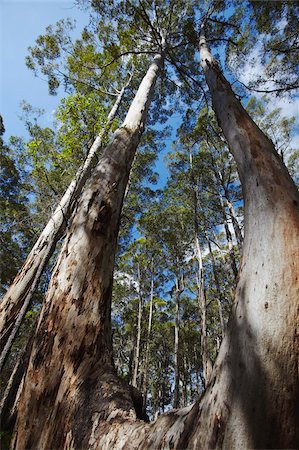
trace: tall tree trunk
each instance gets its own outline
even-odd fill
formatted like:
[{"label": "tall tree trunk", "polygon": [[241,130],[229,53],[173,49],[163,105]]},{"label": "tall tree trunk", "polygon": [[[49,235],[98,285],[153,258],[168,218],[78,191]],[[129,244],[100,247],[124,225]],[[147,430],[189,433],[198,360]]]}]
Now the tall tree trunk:
[{"label": "tall tree trunk", "polygon": [[0,370],[1,370],[7,355],[37,287],[40,278],[47,264],[55,249],[57,243],[67,226],[77,200],[90,173],[97,160],[97,156],[102,146],[103,139],[110,127],[112,122],[116,115],[127,85],[121,90],[108,116],[106,124],[100,134],[98,135],[90,149],[84,164],[80,167],[74,178],[71,182],[54,212],[28,256],[24,264],[0,304],[0,343],[1,341]]},{"label": "tall tree trunk", "polygon": [[148,323],[147,337],[145,355],[144,369],[143,388],[143,413],[147,412],[146,411],[147,398],[148,390],[148,372],[149,354],[151,335],[152,326],[153,312],[154,289],[154,262],[152,258],[151,265],[151,280],[150,301],[150,305]]},{"label": "tall tree trunk", "polygon": [[217,272],[215,258],[212,249],[211,242],[209,238],[207,232],[206,234],[206,238],[208,245],[210,255],[212,263],[212,268],[214,280],[216,285],[217,295],[217,301],[218,305],[219,317],[221,329],[222,338],[224,337],[225,325],[223,315],[223,306],[222,306],[224,299],[221,288]]},{"label": "tall tree trunk", "polygon": [[132,385],[137,388],[137,383],[138,373],[140,362],[140,358],[141,336],[142,325],[143,305],[143,295],[141,287],[141,280],[140,265],[138,262],[137,266],[138,276],[138,306],[137,329],[137,336],[135,352],[134,357],[134,362],[133,366],[134,368],[132,381]]},{"label": "tall tree trunk", "polygon": [[202,255],[199,239],[199,229],[198,216],[199,204],[198,195],[193,166],[192,151],[190,147],[189,153],[190,180],[191,180],[193,203],[193,213],[194,231],[195,241],[196,257],[198,265],[198,274],[197,278],[198,290],[198,300],[201,322],[201,351],[203,370],[203,375],[205,386],[208,384],[212,369],[212,363],[209,356],[208,345],[207,322],[207,314],[206,301],[204,289],[204,275]]},{"label": "tall tree trunk", "polygon": [[228,245],[229,254],[231,265],[231,267],[235,280],[237,280],[238,272],[237,264],[236,259],[231,231],[230,231],[226,212],[224,203],[221,195],[219,195],[223,219],[223,223],[225,231],[225,233]]},{"label": "tall tree trunk", "polygon": [[238,247],[238,248],[240,255],[242,254],[243,238],[243,236],[238,221],[233,204],[230,197],[230,194],[224,179],[221,173],[218,169],[216,165],[215,161],[213,161],[213,167],[215,176],[223,190],[227,206],[228,206],[230,216],[234,230]]},{"label": "tall tree trunk", "polygon": [[298,317],[299,225],[298,192],[272,143],[255,124],[237,99],[212,56],[202,34],[200,42],[201,61],[212,97],[214,110],[236,162],[241,181],[245,205],[245,234],[242,263],[235,301],[226,334],[213,370],[210,386],[201,403],[193,425],[193,432],[188,441],[189,448],[298,448],[299,442],[298,402],[299,390],[297,359],[298,351]]},{"label": "tall tree trunk", "polygon": [[225,192],[225,196],[227,205],[229,210],[229,214],[231,219],[235,234],[240,255],[242,255],[243,237],[240,225],[239,224],[235,210],[228,191],[226,188]]},{"label": "tall tree trunk", "polygon": [[156,56],[140,86],[123,124],[115,133],[113,139],[106,149],[81,197],[77,210],[59,256],[42,310],[20,401],[13,445],[14,448],[97,448],[99,438],[107,432],[107,421],[119,415],[132,419],[136,417],[130,392],[124,383],[118,382],[113,365],[111,335],[111,302],[112,278],[121,207],[130,169],[144,126],[156,79],[163,60],[161,54]]},{"label": "tall tree trunk", "polygon": [[180,364],[179,355],[179,340],[180,318],[180,299],[181,291],[180,282],[178,276],[176,276],[175,299],[175,316],[174,339],[174,394],[173,407],[178,409],[180,402],[180,388],[179,384],[180,380],[180,373],[179,368]]},{"label": "tall tree trunk", "polygon": [[36,323],[35,323],[30,333],[30,335],[24,350],[19,357],[11,374],[9,379],[5,390],[1,399],[0,406],[1,431],[10,431],[13,429],[16,417],[18,400],[21,392],[22,385],[24,374],[26,371],[31,351],[36,327]]}]

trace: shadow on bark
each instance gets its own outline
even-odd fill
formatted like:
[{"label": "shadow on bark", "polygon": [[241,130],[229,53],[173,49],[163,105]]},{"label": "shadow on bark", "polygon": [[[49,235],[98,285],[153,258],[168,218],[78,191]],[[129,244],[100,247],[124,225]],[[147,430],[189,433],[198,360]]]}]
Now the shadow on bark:
[{"label": "shadow on bark", "polygon": [[235,308],[230,320],[228,332],[229,352],[225,362],[227,366],[230,386],[229,390],[230,394],[229,404],[230,408],[239,411],[241,426],[245,427],[244,433],[254,449],[294,448],[294,442],[298,442],[298,425],[295,420],[298,416],[298,394],[296,397],[296,386],[292,386],[292,380],[288,380],[288,370],[290,362],[285,360],[284,354],[278,359],[279,350],[261,340],[264,338],[253,330],[255,324],[248,320],[246,306],[248,302],[246,298],[246,283],[239,292],[238,300],[242,313],[237,314],[238,307]]}]

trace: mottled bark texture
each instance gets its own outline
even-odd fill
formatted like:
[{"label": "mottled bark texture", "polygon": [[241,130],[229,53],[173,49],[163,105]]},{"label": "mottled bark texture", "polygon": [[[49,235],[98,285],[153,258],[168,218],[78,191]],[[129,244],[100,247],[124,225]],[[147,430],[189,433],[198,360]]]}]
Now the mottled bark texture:
[{"label": "mottled bark texture", "polygon": [[84,163],[80,168],[68,187],[62,198],[50,219],[28,256],[25,262],[0,304],[0,370],[1,370],[11,346],[35,291],[38,285],[39,280],[47,264],[55,249],[57,243],[66,229],[67,225],[83,187],[97,161],[102,144],[103,138],[109,129],[113,120],[116,115],[126,87],[125,85],[120,92],[107,118],[106,124],[102,131],[97,137],[91,147]]},{"label": "mottled bark texture", "polygon": [[142,82],[121,128],[117,130],[94,171],[92,178],[84,190],[58,259],[41,313],[20,401],[12,448],[23,449],[97,448],[98,437],[107,429],[106,421],[120,415],[124,418],[135,419],[136,415],[130,389],[116,378],[112,358],[111,327],[111,302],[112,278],[121,207],[130,169],[143,129],[156,78],[162,61],[161,55],[157,55]]},{"label": "mottled bark texture", "polygon": [[202,34],[200,43],[201,61],[212,97],[214,110],[237,164],[242,186],[245,203],[245,236],[242,262],[234,305],[225,338],[214,368],[210,384],[201,402],[188,443],[189,448],[299,448],[298,402],[299,398],[298,369],[298,308],[299,288],[298,283],[299,261],[299,196],[296,188],[272,143],[253,122],[237,99],[212,56]]}]

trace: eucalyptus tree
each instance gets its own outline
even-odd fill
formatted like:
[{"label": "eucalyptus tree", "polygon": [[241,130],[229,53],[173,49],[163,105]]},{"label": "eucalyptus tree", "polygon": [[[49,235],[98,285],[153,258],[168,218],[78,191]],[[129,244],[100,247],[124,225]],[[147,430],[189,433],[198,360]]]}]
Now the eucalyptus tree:
[{"label": "eucalyptus tree", "polygon": [[[91,205],[87,210],[91,215],[91,221],[96,220],[93,228],[100,231],[96,235],[98,240],[101,236],[102,244],[102,250],[100,250],[99,246],[95,249],[91,239],[90,244],[97,254],[101,251],[104,251],[103,256],[108,249],[105,243],[106,240],[110,241],[109,252],[110,256],[106,255],[110,263],[110,268],[106,267],[102,267],[103,272],[99,278],[103,278],[103,284],[100,296],[106,299],[106,291],[111,297],[111,280],[113,263],[119,218],[120,210],[131,164],[143,130],[147,111],[154,84],[163,61],[166,42],[166,38],[161,36],[157,55],[154,60],[142,82],[127,115],[122,127],[116,133],[111,143],[108,147],[97,167],[100,174],[103,176],[103,171],[105,168],[105,179],[99,179],[99,175],[96,170],[92,181],[83,195],[81,201],[81,214],[86,214],[86,204]],[[71,241],[77,242],[77,233],[80,227],[81,218],[78,222],[74,216],[72,225],[70,229],[70,237]],[[102,203],[98,212],[103,216],[104,231],[94,213],[97,208],[98,203],[94,204],[94,196],[99,194],[102,199]],[[104,340],[109,347],[110,344],[109,336],[110,334],[108,328]],[[116,167],[110,163],[118,159],[120,164]],[[87,234],[86,238],[88,242],[94,233],[91,235]],[[111,227],[108,227],[107,220],[112,220]],[[87,338],[86,334],[82,337],[85,343]],[[42,311],[41,323],[45,318]],[[55,304],[50,302],[52,311]],[[107,326],[110,327],[110,319],[108,318]],[[96,331],[92,326],[91,335]],[[51,285],[47,294],[50,295],[51,291]],[[90,245],[85,246],[85,253]],[[92,264],[96,265],[97,257]],[[72,231],[73,228],[77,228],[77,232]],[[28,375],[31,372],[29,365]],[[111,208],[108,204],[112,201]],[[106,234],[105,229],[108,235],[103,239]],[[44,386],[46,390],[46,379]],[[80,204],[77,209],[80,211]],[[111,234],[114,228],[114,235]],[[60,261],[59,260],[57,268],[59,267]],[[96,190],[95,185],[99,185]],[[17,427],[22,425],[17,423]],[[37,435],[36,439],[41,439]],[[90,199],[88,202],[86,196]],[[77,366],[74,371],[77,372]],[[107,285],[105,289],[103,285]],[[23,432],[28,433],[24,429]],[[112,185],[116,187],[111,188]],[[78,219],[78,212],[76,216]]]},{"label": "eucalyptus tree", "polygon": [[[297,281],[296,277],[299,222],[298,193],[272,144],[250,118],[237,99],[209,50],[202,33],[200,41],[201,61],[219,122],[236,161],[243,188],[245,204],[245,233],[242,268],[231,319],[205,395],[192,406],[163,415],[150,425],[137,419],[129,388],[116,378],[112,361],[110,307],[113,263],[120,211],[130,166],[144,122],[148,103],[138,106],[146,109],[137,114],[140,120],[136,121],[136,102],[133,102],[122,128],[118,130],[98,166],[102,179],[98,181],[96,173],[83,195],[54,272],[38,328],[20,402],[13,447],[117,448],[127,444],[132,448],[158,448],[169,444],[175,448],[296,447],[298,443],[298,425],[296,421],[296,405],[298,390],[296,371],[294,333],[296,322]],[[144,81],[149,88],[148,76],[154,82],[162,56],[157,56]],[[259,278],[255,274],[258,254]],[[287,379],[288,389],[282,389]],[[280,261],[274,267],[273,261]],[[281,364],[276,364],[279,357]]]}]

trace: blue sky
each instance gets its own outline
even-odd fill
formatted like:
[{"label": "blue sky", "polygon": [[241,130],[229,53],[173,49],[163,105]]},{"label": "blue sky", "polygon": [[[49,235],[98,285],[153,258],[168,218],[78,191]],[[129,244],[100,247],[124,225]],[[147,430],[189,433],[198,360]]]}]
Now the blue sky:
[{"label": "blue sky", "polygon": [[63,18],[71,17],[77,21],[77,34],[88,22],[88,15],[72,5],[74,1],[38,0],[0,0],[0,45],[1,49],[0,56],[0,111],[3,117],[6,130],[4,138],[8,139],[10,135],[25,136],[25,127],[18,117],[20,113],[19,103],[24,99],[33,106],[45,109],[49,116],[59,103],[59,96],[49,96],[46,82],[36,77],[25,65],[25,58],[28,46],[33,45],[38,35],[43,34],[46,26],[54,23]]}]

